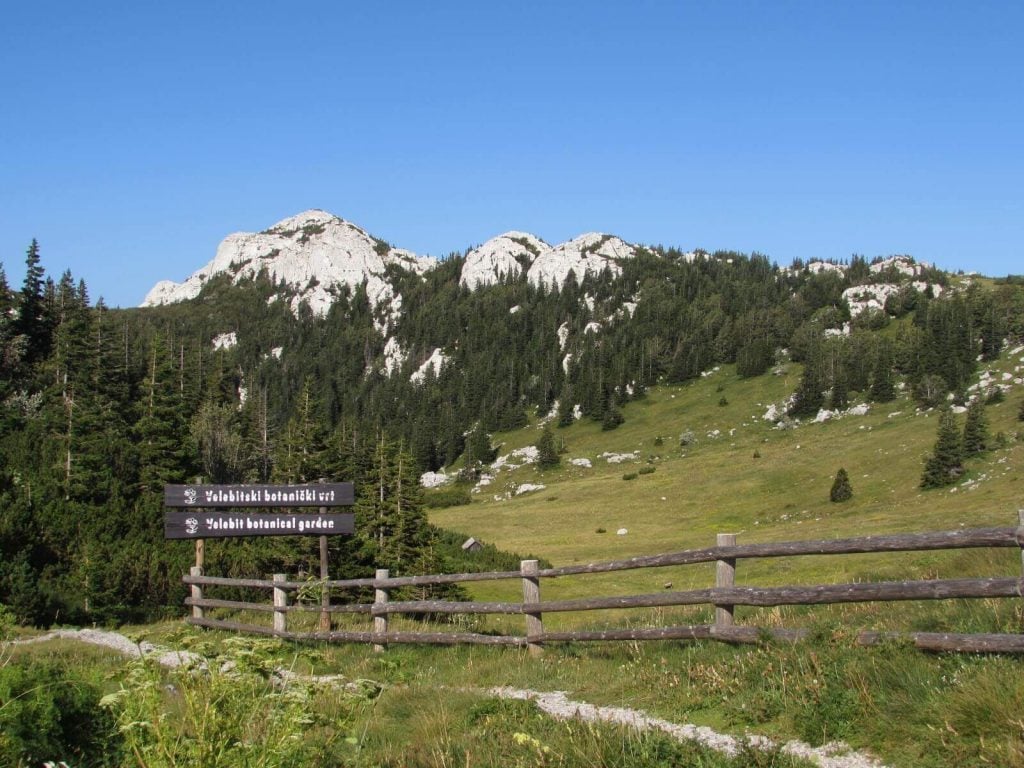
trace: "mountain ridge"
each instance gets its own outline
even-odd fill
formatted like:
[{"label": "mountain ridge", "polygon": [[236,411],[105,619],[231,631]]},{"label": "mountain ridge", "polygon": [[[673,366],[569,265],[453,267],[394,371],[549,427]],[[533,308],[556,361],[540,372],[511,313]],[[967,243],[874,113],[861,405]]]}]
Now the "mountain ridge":
[{"label": "mountain ridge", "polygon": [[[304,300],[316,316],[324,316],[342,288],[353,289],[364,282],[373,309],[384,307],[392,315],[399,311],[402,299],[387,276],[388,267],[399,267],[421,275],[439,265],[439,259],[392,246],[350,221],[320,209],[311,209],[282,220],[258,233],[240,232],[230,234],[221,241],[213,259],[181,282],[160,280],[147,294],[140,306],[151,307],[194,299],[212,277],[227,273],[236,281],[254,277],[265,268],[272,279],[295,291],[291,300],[293,313]],[[640,246],[628,243],[613,235],[591,232],[553,246],[529,232],[508,231],[467,252],[459,283],[471,290],[496,284],[506,277],[519,277],[524,271],[531,285],[562,288],[571,273],[577,281],[608,268],[614,275],[621,272],[618,261],[634,257]]]}]

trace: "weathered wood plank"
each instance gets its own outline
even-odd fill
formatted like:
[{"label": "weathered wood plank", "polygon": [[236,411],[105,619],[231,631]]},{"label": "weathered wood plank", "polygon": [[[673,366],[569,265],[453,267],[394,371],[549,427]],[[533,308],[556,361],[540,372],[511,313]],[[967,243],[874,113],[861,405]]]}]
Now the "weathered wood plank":
[{"label": "weathered wood plank", "polygon": [[372,586],[391,588],[406,586],[418,586],[453,583],[461,583],[477,581],[503,580],[520,578],[522,574],[518,571],[504,571],[500,572],[489,572],[429,575],[405,577],[394,577],[384,580],[373,580]]},{"label": "weathered wood plank", "polygon": [[905,633],[864,631],[858,634],[857,641],[859,645],[872,645],[888,640],[909,640],[919,649],[937,651],[983,653],[1024,653],[1024,635],[1016,634],[983,633],[973,634],[911,632]]},{"label": "weathered wood plank", "polygon": [[[562,612],[709,604],[726,604],[765,607],[785,605],[813,605],[858,602],[1013,597],[1021,597],[1022,578],[979,578],[940,580],[864,583],[808,586],[710,588],[690,591],[663,592],[628,596],[583,598],[544,602],[529,605],[529,611]],[[528,612],[523,603],[427,601],[405,601],[373,606],[373,613],[438,614],[520,614]]]},{"label": "weathered wood plank", "polygon": [[[446,614],[521,614],[525,613],[523,603],[475,602],[460,602],[433,600],[419,601],[390,602],[386,604],[374,604],[372,612],[375,616],[394,613],[399,614],[425,614],[429,613]],[[536,610],[536,606],[532,606],[530,610]],[[544,604],[539,604],[542,609]]]},{"label": "weathered wood plank", "polygon": [[1018,547],[1018,528],[992,528],[910,534],[897,534],[840,539],[736,545],[728,547],[714,547],[664,554],[636,557],[625,560],[541,569],[540,577],[551,577],[642,568],[702,563],[720,560],[762,557],[781,557],[803,555],[825,555],[995,547]]},{"label": "weathered wood plank", "polygon": [[[219,608],[268,612],[280,611],[289,612],[319,612],[323,609],[318,605],[310,605],[299,603],[276,608],[271,603],[257,603],[207,598],[185,598],[185,604],[191,606],[199,606],[207,608]],[[369,614],[372,608],[371,604],[333,604],[328,607],[329,613],[356,613]]]},{"label": "weathered wood plank", "polygon": [[451,645],[460,644],[503,645],[526,646],[526,637],[465,633],[397,632],[386,633],[333,631],[328,633],[312,632],[277,631],[270,627],[208,618],[200,619],[187,617],[186,622],[194,626],[272,636],[284,639],[315,641],[372,643],[377,644],[400,643],[413,643]]}]

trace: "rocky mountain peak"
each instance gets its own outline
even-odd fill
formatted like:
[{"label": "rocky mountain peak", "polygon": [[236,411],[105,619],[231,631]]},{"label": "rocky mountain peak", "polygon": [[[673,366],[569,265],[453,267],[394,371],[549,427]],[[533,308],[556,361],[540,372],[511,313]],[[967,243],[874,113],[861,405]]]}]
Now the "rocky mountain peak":
[{"label": "rocky mountain peak", "polygon": [[265,269],[275,282],[282,283],[294,292],[291,304],[294,312],[304,300],[319,316],[326,313],[342,287],[354,288],[365,283],[370,302],[377,309],[385,306],[385,314],[397,309],[401,300],[386,277],[388,266],[398,266],[421,274],[437,262],[432,258],[418,256],[406,250],[394,248],[354,224],[324,211],[313,209],[285,219],[258,233],[233,233],[222,241],[212,261],[180,283],[161,281],[147,295],[141,306],[173,303],[194,298],[212,277],[225,273],[231,275],[234,282],[253,278]]}]

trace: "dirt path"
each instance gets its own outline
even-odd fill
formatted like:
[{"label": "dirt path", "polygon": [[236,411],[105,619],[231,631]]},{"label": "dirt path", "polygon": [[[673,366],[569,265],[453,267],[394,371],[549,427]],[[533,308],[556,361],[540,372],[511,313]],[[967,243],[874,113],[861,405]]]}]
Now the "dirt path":
[{"label": "dirt path", "polygon": [[[737,755],[744,742],[761,749],[777,748],[779,744],[763,736],[751,735],[741,738],[717,732],[708,727],[675,723],[629,708],[599,706],[569,699],[564,691],[543,692],[505,687],[486,689],[467,689],[483,696],[534,701],[540,709],[556,719],[575,719],[590,722],[602,722],[623,725],[642,731],[660,731],[679,741],[695,741],[706,747],[731,756]],[[137,643],[116,632],[91,629],[60,629],[35,637],[14,641],[8,645],[21,645],[45,642],[56,639],[68,639],[107,648],[133,658],[154,656],[157,662],[164,667],[173,668],[199,660],[198,656],[190,652],[162,648],[145,641]],[[887,768],[882,763],[867,755],[852,751],[843,743],[837,741],[817,748],[796,740],[781,745],[781,750],[787,754],[813,762],[822,768]],[[333,675],[313,678],[319,682],[346,685],[350,684],[343,676]],[[281,678],[293,677],[293,673],[281,669]]]}]

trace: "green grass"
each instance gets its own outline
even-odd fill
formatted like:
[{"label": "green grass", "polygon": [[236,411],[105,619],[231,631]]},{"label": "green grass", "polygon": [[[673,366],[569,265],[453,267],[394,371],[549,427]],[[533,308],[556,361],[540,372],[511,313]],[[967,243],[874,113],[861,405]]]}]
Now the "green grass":
[{"label": "green grass", "polygon": [[[778,403],[796,387],[800,366],[790,365],[785,375],[742,380],[728,367],[689,386],[653,388],[647,398],[625,407],[626,423],[613,432],[602,432],[599,424],[584,421],[556,433],[568,446],[567,458],[589,457],[593,469],[568,466],[543,472],[530,467],[501,474],[468,505],[430,511],[431,520],[510,550],[533,552],[557,565],[600,561],[713,545],[716,533],[737,533],[739,543],[827,538],[899,532],[1016,525],[1022,495],[1019,468],[1024,457],[1024,444],[1012,436],[1024,428],[1016,419],[1021,394],[986,409],[992,432],[1010,435],[1008,446],[969,462],[967,480],[951,490],[923,491],[918,488],[923,458],[934,444],[937,419],[934,413],[916,415],[914,403],[904,396],[889,404],[873,405],[867,415],[780,431],[761,418],[770,403]],[[993,576],[1014,573],[1014,554],[1004,556],[968,558],[956,553],[741,561],[736,583],[765,584],[841,582],[855,578],[963,575],[963,566],[994,567]],[[606,593],[608,588],[645,592],[669,579],[676,585],[709,585],[710,573],[699,568],[679,572],[630,571],[607,576],[544,582],[545,598]],[[840,505],[829,502],[829,490],[839,466],[847,468],[855,496]],[[535,441],[538,429],[534,426],[496,437],[503,453]],[[509,483],[542,482],[546,490],[500,501],[494,499]],[[611,465],[597,457],[604,452],[640,452],[637,461]],[[678,436],[689,429],[697,436],[696,444],[680,449]],[[503,590],[500,585],[478,586],[473,593],[484,598]],[[730,404],[719,408],[720,385]],[[653,474],[638,474],[646,466],[658,467]],[[636,472],[638,477],[625,484],[622,476]],[[624,537],[610,533],[627,527]],[[1013,368],[1005,361],[997,370]]]},{"label": "green grass", "polygon": [[[813,635],[807,642],[736,647],[708,642],[553,644],[539,659],[509,648],[393,646],[380,655],[367,647],[280,643],[277,662],[298,672],[334,673],[379,682],[381,694],[357,706],[326,703],[348,719],[334,746],[342,764],[371,766],[604,765],[794,765],[779,755],[745,755],[734,760],[623,729],[553,721],[528,704],[497,701],[481,692],[492,685],[566,691],[571,698],[596,704],[634,707],[675,722],[705,725],[739,736],[750,733],[819,743],[838,737],[894,766],[1024,765],[1024,662],[1014,657],[925,654],[903,644],[861,649],[852,642],[859,629],[973,632],[1022,632],[1022,601],[1008,599],[761,609],[737,608],[738,624],[811,628]],[[986,409],[991,432],[1009,436],[1006,445],[968,463],[968,477],[952,490],[920,491],[922,460],[935,443],[936,414],[918,414],[908,398],[871,408],[867,415],[780,431],[761,419],[763,412],[795,389],[800,366],[790,365],[784,375],[740,380],[729,367],[686,387],[655,387],[646,399],[625,406],[626,423],[610,432],[588,421],[555,431],[568,447],[561,467],[541,472],[529,467],[500,475],[469,504],[429,510],[431,521],[511,551],[534,554],[560,566],[710,546],[720,532],[736,533],[740,543],[841,537],[883,533],[1016,525],[1022,497],[1023,424],[1016,420],[1023,390]],[[738,562],[737,584],[772,585],[1021,574],[1020,551],[1009,549],[752,560]],[[542,580],[542,599],[613,595],[707,587],[714,583],[714,566],[708,564]],[[713,621],[712,608],[703,607],[545,615],[545,629],[695,624]],[[115,686],[126,666],[110,654],[63,642],[20,647],[8,663],[20,664],[41,655],[62,656],[72,666],[100,669]],[[230,634],[195,631],[174,622],[127,629],[141,638],[216,654]],[[459,629],[522,634],[521,616],[466,618]],[[476,599],[520,600],[520,583],[513,581],[467,585]],[[848,503],[829,503],[829,490],[839,466],[848,470],[854,494]],[[535,425],[497,437],[503,453],[535,442],[540,430]],[[545,490],[496,502],[510,484],[544,483]],[[604,452],[640,452],[637,461],[611,465],[597,456]],[[336,617],[343,627],[369,629],[367,616]],[[393,629],[424,628],[412,619],[392,618]],[[681,449],[678,436],[690,430],[697,442]],[[568,464],[576,456],[592,460],[590,470]],[[1010,372],[1019,361],[1003,360],[995,369]],[[268,624],[267,614],[235,617]],[[315,614],[301,619],[312,628]]]}]

